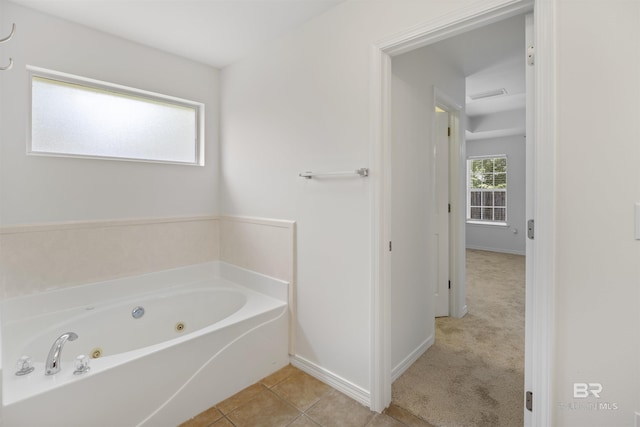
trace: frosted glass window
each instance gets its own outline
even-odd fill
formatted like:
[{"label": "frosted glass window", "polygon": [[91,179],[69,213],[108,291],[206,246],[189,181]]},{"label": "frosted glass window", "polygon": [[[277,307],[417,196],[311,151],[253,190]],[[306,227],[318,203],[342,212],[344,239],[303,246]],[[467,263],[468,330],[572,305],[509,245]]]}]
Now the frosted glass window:
[{"label": "frosted glass window", "polygon": [[203,105],[162,95],[67,75],[38,72],[31,70],[31,116],[30,153],[35,154],[92,157],[203,165],[202,145]]}]

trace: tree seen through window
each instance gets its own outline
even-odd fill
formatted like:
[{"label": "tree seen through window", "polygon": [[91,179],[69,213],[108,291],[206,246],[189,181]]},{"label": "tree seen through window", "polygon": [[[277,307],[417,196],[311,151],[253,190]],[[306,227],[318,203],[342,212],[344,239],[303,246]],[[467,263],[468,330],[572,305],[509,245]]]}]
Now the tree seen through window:
[{"label": "tree seen through window", "polygon": [[507,159],[504,155],[499,157],[481,158],[468,160],[468,220],[495,222],[506,222],[507,172]]}]

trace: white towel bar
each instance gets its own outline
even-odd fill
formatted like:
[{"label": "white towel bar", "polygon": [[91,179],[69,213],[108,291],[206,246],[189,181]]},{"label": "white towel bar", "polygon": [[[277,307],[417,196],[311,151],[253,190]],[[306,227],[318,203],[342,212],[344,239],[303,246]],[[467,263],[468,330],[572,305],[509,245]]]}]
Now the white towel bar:
[{"label": "white towel bar", "polygon": [[326,172],[311,172],[309,171],[300,173],[299,176],[308,179],[315,177],[321,177],[325,176],[329,177],[333,176],[356,175],[363,177],[367,177],[369,174],[369,168],[360,168],[353,171]]}]

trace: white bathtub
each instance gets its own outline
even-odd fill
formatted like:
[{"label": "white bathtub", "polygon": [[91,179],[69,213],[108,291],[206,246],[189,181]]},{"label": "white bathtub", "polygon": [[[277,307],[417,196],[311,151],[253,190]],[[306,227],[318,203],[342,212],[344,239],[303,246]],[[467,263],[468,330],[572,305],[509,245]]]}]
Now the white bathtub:
[{"label": "white bathtub", "polygon": [[[76,287],[7,300],[2,303],[2,381],[3,419],[5,426],[175,426],[282,367],[288,363],[288,338],[287,283],[220,262],[206,264]],[[78,338],[65,344],[62,351],[62,370],[55,375],[44,376],[45,359],[55,339],[65,332],[75,332]],[[26,354],[34,359],[35,371],[25,376],[15,376],[15,362]],[[97,356],[90,361],[90,371],[74,376],[74,359],[81,354]],[[145,314],[136,320],[131,311],[137,306],[144,307]]]}]

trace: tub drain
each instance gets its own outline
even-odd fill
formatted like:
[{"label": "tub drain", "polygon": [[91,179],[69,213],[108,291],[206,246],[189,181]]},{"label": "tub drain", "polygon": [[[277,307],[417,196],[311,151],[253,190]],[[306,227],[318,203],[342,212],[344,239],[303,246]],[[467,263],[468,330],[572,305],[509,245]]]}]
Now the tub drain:
[{"label": "tub drain", "polygon": [[182,322],[178,322],[175,326],[175,330],[178,332],[182,332],[185,328],[185,324]]},{"label": "tub drain", "polygon": [[98,348],[96,348],[92,350],[90,354],[91,354],[91,358],[94,359],[100,358],[102,355],[102,349]]}]

